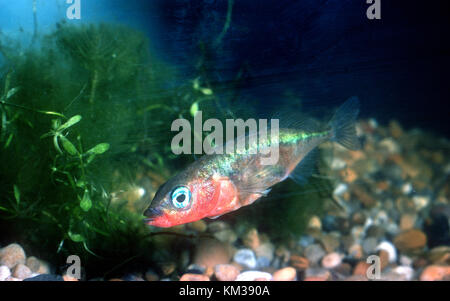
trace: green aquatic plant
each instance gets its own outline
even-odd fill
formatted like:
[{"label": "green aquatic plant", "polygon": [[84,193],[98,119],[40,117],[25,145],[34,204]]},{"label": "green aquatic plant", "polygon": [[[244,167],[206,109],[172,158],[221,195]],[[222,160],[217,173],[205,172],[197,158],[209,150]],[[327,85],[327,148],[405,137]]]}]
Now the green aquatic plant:
[{"label": "green aquatic plant", "polygon": [[[232,92],[226,97],[220,94],[220,84],[211,79],[210,71],[216,62],[208,58],[215,49],[201,48],[196,73],[188,78],[180,78],[152,54],[150,41],[140,32],[118,24],[88,24],[77,26],[63,22],[47,35],[38,34],[33,47],[11,47],[14,43],[0,36],[0,51],[4,60],[0,89],[0,161],[0,220],[5,220],[18,240],[22,239],[46,258],[64,265],[67,255],[79,254],[85,267],[94,266],[96,276],[112,271],[117,272],[126,265],[141,262],[150,262],[159,256],[149,229],[142,222],[142,212],[128,209],[125,188],[147,182],[145,198],[140,201],[147,206],[157,188],[173,174],[196,159],[192,156],[175,156],[171,149],[170,125],[177,117],[192,120],[201,109],[204,119],[213,117],[218,119],[255,117],[253,106],[240,100],[239,91],[244,71],[240,72],[227,88]],[[273,230],[272,234],[299,233],[306,216],[311,211],[302,207],[311,204],[313,209],[320,206],[318,199],[309,195],[286,196],[300,189],[295,185],[280,186],[280,199],[268,200],[252,208],[245,208],[230,217],[239,216]],[[230,26],[233,1],[229,0],[228,16],[216,43],[223,41]],[[287,221],[280,229],[280,218]]]},{"label": "green aquatic plant", "polygon": [[[5,44],[0,42],[4,61],[2,83],[0,90],[0,113],[2,120],[0,131],[0,159],[3,163],[0,168],[0,219],[7,221],[11,232],[19,242],[22,238],[45,257],[62,262],[67,254],[77,254],[87,263],[92,262],[106,269],[151,247],[148,237],[148,229],[143,225],[140,213],[132,212],[117,207],[111,203],[114,187],[121,186],[117,181],[127,181],[113,175],[118,173],[127,174],[143,157],[152,162],[153,153],[158,154],[154,143],[150,148],[143,147],[148,141],[141,122],[146,116],[138,113],[142,108],[155,103],[159,81],[167,75],[160,70],[156,71],[159,62],[151,62],[147,47],[148,41],[138,32],[121,26],[101,24],[84,27],[64,25],[47,35],[41,37],[34,47],[13,51]],[[70,50],[69,44],[63,43],[84,37],[82,48]],[[115,40],[104,46],[104,41]],[[109,59],[100,57],[109,53]],[[91,37],[96,41],[89,46]],[[159,74],[159,80],[154,77],[155,72]],[[149,257],[151,252],[140,257]]]}]

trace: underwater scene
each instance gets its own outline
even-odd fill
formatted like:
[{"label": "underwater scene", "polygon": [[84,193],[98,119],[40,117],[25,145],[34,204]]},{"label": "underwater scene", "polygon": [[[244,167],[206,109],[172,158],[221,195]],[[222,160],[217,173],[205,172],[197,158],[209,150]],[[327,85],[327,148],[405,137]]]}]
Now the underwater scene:
[{"label": "underwater scene", "polygon": [[366,0],[147,0],[0,0],[0,281],[426,281],[450,280],[450,145],[448,72],[450,61],[448,8],[444,0],[418,6],[409,1]]}]

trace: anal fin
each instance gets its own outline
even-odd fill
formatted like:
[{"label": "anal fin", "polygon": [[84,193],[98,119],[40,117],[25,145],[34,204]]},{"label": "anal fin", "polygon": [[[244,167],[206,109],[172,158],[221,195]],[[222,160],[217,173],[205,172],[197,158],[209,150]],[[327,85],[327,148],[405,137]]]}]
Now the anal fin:
[{"label": "anal fin", "polygon": [[290,174],[289,177],[296,182],[301,185],[305,185],[309,177],[313,174],[318,173],[317,166],[318,157],[319,151],[315,148],[308,153],[298,164]]}]

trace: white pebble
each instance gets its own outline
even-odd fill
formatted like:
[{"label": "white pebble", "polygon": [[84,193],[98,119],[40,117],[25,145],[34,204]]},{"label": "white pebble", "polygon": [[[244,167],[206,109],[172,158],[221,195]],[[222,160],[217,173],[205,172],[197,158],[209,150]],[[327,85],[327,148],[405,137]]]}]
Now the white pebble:
[{"label": "white pebble", "polygon": [[234,261],[239,264],[247,268],[251,269],[256,268],[257,264],[257,260],[255,255],[253,251],[250,249],[239,249],[235,254],[233,258]]},{"label": "white pebble", "polygon": [[332,269],[338,266],[342,261],[343,255],[335,252],[328,254],[322,258],[322,266],[327,269]]},{"label": "white pebble", "polygon": [[378,251],[382,250],[387,252],[388,254],[388,258],[390,263],[395,262],[397,259],[397,254],[396,249],[393,244],[387,241],[383,241],[376,247],[376,251]]},{"label": "white pebble", "polygon": [[265,279],[269,281],[272,280],[272,276],[270,273],[258,271],[247,271],[238,275],[235,281],[253,281],[256,279],[261,278]]},{"label": "white pebble", "polygon": [[376,119],[372,118],[368,120],[368,122],[371,127],[375,129],[376,128],[378,127],[378,123]]},{"label": "white pebble", "polygon": [[413,260],[409,257],[405,255],[401,255],[399,261],[402,266],[412,266],[413,262]]},{"label": "white pebble", "polygon": [[0,267],[0,281],[4,281],[9,277],[11,276],[11,272],[9,268],[7,266],[3,265],[1,266]]},{"label": "white pebble", "polygon": [[390,154],[395,154],[400,152],[400,146],[391,138],[386,138],[379,142],[379,146],[383,148]]},{"label": "white pebble", "polygon": [[413,201],[418,211],[419,211],[428,205],[430,198],[426,196],[420,196],[418,195],[413,197]]},{"label": "white pebble", "polygon": [[335,157],[334,157],[331,163],[331,166],[330,166],[332,170],[340,170],[346,167],[346,165],[347,165],[345,161],[339,158]]},{"label": "white pebble", "polygon": [[412,184],[410,183],[406,183],[402,185],[402,190],[403,194],[407,195],[411,193],[413,190]]},{"label": "white pebble", "polygon": [[380,210],[376,215],[374,219],[374,223],[377,225],[383,225],[388,222],[389,218],[387,212],[383,210]]},{"label": "white pebble", "polygon": [[399,275],[403,276],[406,281],[412,280],[414,275],[414,270],[412,267],[406,266],[399,266],[395,268],[394,267],[393,272]]},{"label": "white pebble", "polygon": [[337,185],[333,192],[333,193],[335,196],[339,196],[345,193],[348,189],[348,185],[344,184],[345,183],[341,183]]}]

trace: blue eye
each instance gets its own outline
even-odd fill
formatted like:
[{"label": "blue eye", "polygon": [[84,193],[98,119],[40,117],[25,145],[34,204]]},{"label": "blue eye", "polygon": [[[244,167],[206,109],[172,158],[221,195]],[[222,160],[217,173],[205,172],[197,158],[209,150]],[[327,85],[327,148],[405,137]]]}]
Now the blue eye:
[{"label": "blue eye", "polygon": [[172,204],[177,208],[185,208],[190,204],[191,198],[191,194],[190,190],[186,187],[184,186],[180,186],[173,190],[171,197]]}]

